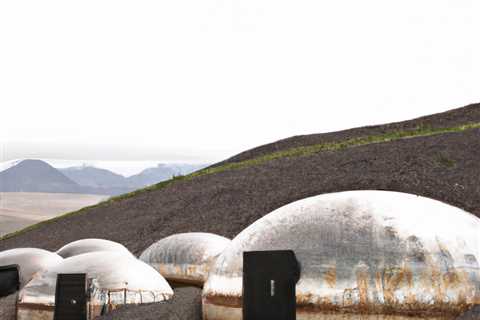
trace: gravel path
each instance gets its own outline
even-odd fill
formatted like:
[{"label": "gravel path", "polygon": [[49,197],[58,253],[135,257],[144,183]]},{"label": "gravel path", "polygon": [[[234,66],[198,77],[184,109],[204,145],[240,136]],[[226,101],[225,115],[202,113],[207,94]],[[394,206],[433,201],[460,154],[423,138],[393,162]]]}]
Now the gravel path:
[{"label": "gravel path", "polygon": [[138,306],[132,305],[123,306],[104,316],[97,317],[96,320],[132,320],[136,319],[149,320],[202,320],[201,297],[201,289],[194,287],[182,287],[174,289],[174,296],[171,300],[161,303],[157,303],[141,305]]},{"label": "gravel path", "polygon": [[456,319],[459,320],[480,320],[480,305],[478,305],[467,312],[458,318]]},{"label": "gravel path", "polygon": [[16,302],[17,294],[12,294],[12,295],[5,297],[0,298],[0,319],[3,320],[15,320],[16,316],[15,311],[16,313]]}]

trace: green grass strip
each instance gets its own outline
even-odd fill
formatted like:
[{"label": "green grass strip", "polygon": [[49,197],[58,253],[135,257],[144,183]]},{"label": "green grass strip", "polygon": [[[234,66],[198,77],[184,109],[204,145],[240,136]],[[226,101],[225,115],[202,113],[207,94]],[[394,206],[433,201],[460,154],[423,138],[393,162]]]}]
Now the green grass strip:
[{"label": "green grass strip", "polygon": [[297,147],[275,152],[254,158],[242,161],[224,164],[219,166],[203,169],[185,176],[176,176],[166,181],[122,195],[111,198],[96,205],[83,208],[77,211],[72,212],[49,219],[1,237],[0,240],[4,240],[34,229],[38,227],[72,215],[80,214],[92,208],[107,205],[110,203],[130,198],[142,193],[162,189],[177,181],[190,180],[202,176],[259,165],[278,159],[308,156],[321,152],[330,151],[336,151],[354,147],[372,144],[389,142],[404,139],[433,136],[443,134],[460,132],[480,128],[480,123],[470,123],[457,126],[442,128],[434,128],[427,126],[421,126],[408,130],[391,131],[383,134],[353,138],[337,142],[329,142],[307,146]]}]

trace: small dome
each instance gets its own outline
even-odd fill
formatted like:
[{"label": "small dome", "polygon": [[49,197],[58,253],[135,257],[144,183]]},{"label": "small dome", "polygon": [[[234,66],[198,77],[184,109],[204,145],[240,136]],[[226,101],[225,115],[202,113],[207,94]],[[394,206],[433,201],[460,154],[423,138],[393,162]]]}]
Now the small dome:
[{"label": "small dome", "polygon": [[130,255],[125,255],[124,253],[102,251],[82,254],[65,259],[61,262],[36,275],[23,289],[20,293],[20,304],[33,304],[54,305],[57,274],[62,273],[86,273],[88,278],[95,279],[98,289],[108,293],[110,299],[109,304],[137,303],[159,302],[168,299],[172,296],[173,292],[166,280],[153,268]]},{"label": "small dome", "polygon": [[131,254],[128,249],[119,243],[108,240],[100,239],[82,239],[70,243],[64,246],[57,251],[57,254],[64,258],[68,258],[80,254],[98,251],[105,251],[122,252],[127,254]]},{"label": "small dome", "polygon": [[44,270],[63,261],[62,257],[52,252],[46,250],[34,248],[19,248],[17,249],[13,249],[0,252],[0,266],[13,265],[18,265],[19,267],[20,287],[22,287],[31,280],[34,274]]},{"label": "small dome", "polygon": [[210,233],[182,233],[170,236],[160,240],[149,247],[141,254],[140,259],[154,267],[157,270],[168,280],[203,285],[209,272],[210,265],[232,240]]},{"label": "small dome", "polygon": [[359,314],[371,315],[377,319],[390,319],[389,315],[407,316],[433,319],[437,317],[452,319],[480,301],[480,219],[462,210],[431,199],[403,193],[380,191],[353,191],[321,195],[297,201],[278,209],[258,220],[239,234],[217,259],[203,290],[204,319],[225,320],[241,319],[243,251],[293,250],[301,268],[300,279],[296,286],[297,319],[357,319]]}]

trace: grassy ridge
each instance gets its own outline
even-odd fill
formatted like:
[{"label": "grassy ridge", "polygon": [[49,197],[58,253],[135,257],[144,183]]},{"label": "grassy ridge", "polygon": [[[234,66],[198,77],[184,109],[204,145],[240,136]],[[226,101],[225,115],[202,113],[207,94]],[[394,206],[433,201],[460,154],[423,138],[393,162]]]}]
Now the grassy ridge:
[{"label": "grassy ridge", "polygon": [[404,139],[423,137],[451,133],[461,132],[480,128],[480,123],[470,123],[457,126],[441,128],[433,128],[425,126],[420,126],[410,130],[396,131],[387,132],[383,134],[359,137],[336,142],[330,142],[293,148],[275,152],[251,159],[238,162],[224,164],[220,166],[203,169],[185,176],[176,176],[170,179],[151,186],[109,199],[96,205],[83,208],[77,211],[71,212],[39,223],[1,237],[0,240],[6,239],[36,228],[44,224],[50,223],[68,216],[82,213],[93,207],[100,207],[119,200],[130,198],[141,193],[162,189],[177,181],[190,180],[202,176],[212,174],[254,166],[278,159],[308,156],[321,152],[328,151],[336,151],[348,148],[378,143],[382,143]]}]

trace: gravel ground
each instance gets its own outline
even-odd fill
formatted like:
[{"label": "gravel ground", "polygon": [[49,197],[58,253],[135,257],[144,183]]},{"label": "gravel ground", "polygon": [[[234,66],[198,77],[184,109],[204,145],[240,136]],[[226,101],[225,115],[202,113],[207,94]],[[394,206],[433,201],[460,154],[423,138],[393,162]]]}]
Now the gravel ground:
[{"label": "gravel ground", "polygon": [[0,319],[3,320],[15,320],[16,316],[15,311],[16,313],[16,302],[17,294],[12,294],[12,295],[5,297],[0,298]]},{"label": "gravel ground", "polygon": [[136,319],[151,320],[155,320],[159,319],[164,320],[202,320],[201,295],[201,289],[194,287],[182,287],[174,289],[174,296],[171,300],[161,303],[157,303],[141,305],[138,306],[132,305],[123,306],[104,316],[97,317],[96,320],[132,320]]},{"label": "gravel ground", "polygon": [[456,319],[459,320],[480,320],[480,305],[478,305],[467,312],[458,318]]},{"label": "gravel ground", "polygon": [[[181,287],[174,289],[174,297],[170,300],[163,303],[159,303],[140,305],[129,305],[121,307],[106,315],[101,317],[97,317],[96,320],[132,320],[136,319],[151,320],[155,320],[159,319],[166,320],[202,320],[201,299],[201,289],[196,287]],[[15,320],[15,306],[17,295],[15,294],[0,299],[0,320]]]}]

